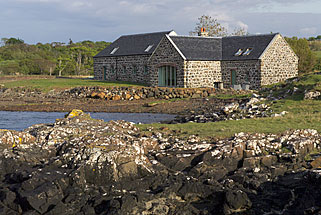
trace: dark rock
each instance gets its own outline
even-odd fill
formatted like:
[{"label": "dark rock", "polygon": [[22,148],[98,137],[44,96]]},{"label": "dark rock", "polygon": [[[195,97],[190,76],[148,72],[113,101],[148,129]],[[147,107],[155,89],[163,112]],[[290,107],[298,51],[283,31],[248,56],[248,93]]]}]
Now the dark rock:
[{"label": "dark rock", "polygon": [[[320,134],[314,130],[291,130],[278,135],[272,134],[253,134],[239,133],[230,138],[215,140],[193,136],[179,136],[167,128],[151,132],[147,135],[130,122],[118,121],[104,122],[100,120],[94,120],[81,111],[72,111],[63,119],[58,119],[55,123],[48,125],[43,124],[30,127],[23,132],[8,131],[0,130],[0,214],[207,214],[230,214],[234,213],[245,214],[311,214],[320,212],[321,204],[321,178],[317,163],[317,157],[312,156],[307,165],[304,159],[305,155],[320,149]],[[14,140],[20,140],[24,140],[12,147]],[[309,169],[312,162],[315,169]]]},{"label": "dark rock", "polygon": [[252,204],[246,193],[241,190],[228,190],[225,195],[225,200],[226,202],[224,206],[224,211],[226,214],[230,214],[244,211],[248,209],[252,206]]}]

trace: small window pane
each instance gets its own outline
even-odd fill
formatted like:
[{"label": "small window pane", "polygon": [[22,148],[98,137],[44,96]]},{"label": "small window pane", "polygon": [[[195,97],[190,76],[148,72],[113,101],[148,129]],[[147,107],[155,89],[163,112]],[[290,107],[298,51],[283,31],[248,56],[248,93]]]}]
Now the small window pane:
[{"label": "small window pane", "polygon": [[253,48],[249,48],[243,53],[243,57],[245,55],[249,55],[251,53],[252,49]]},{"label": "small window pane", "polygon": [[242,54],[243,50],[241,49],[240,49],[233,55],[238,56],[240,56]]},{"label": "small window pane", "polygon": [[118,47],[117,47],[113,49],[110,54],[112,55],[116,53],[115,52],[120,48]]},{"label": "small window pane", "polygon": [[149,52],[154,45],[149,45],[145,50],[145,52]]}]

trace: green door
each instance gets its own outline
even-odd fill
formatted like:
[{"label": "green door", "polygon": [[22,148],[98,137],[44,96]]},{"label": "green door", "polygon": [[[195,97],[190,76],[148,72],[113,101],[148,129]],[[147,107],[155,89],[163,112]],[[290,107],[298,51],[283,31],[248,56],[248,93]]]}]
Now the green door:
[{"label": "green door", "polygon": [[165,72],[163,67],[159,67],[161,68],[158,68],[158,86],[165,86]]},{"label": "green door", "polygon": [[158,86],[165,87],[176,87],[177,83],[177,81],[176,68],[172,66],[163,66],[158,68]]},{"label": "green door", "polygon": [[236,85],[236,72],[237,71],[233,70],[231,72],[231,85]]}]

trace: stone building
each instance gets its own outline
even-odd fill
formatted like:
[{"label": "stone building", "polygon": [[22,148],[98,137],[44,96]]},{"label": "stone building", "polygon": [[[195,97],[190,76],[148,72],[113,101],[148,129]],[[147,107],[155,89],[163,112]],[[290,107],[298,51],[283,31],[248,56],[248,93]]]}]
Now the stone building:
[{"label": "stone building", "polygon": [[298,58],[282,36],[277,33],[273,34],[242,36],[218,37],[207,37],[206,32],[203,28],[199,36],[179,36],[173,31],[161,32],[122,36],[94,57],[94,74],[96,79],[111,81],[125,81],[143,83],[153,86],[180,87],[187,87],[191,88],[202,87],[223,87],[227,88],[232,87],[236,89],[245,88],[256,89],[262,86],[279,82],[298,75]]}]

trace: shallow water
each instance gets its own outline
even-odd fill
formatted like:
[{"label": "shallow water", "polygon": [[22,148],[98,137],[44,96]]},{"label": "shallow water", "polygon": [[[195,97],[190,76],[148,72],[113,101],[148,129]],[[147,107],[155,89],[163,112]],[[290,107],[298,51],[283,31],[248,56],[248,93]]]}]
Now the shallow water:
[{"label": "shallow water", "polygon": [[[18,130],[20,131],[30,126],[35,124],[46,123],[54,123],[56,119],[60,118],[64,118],[67,113],[59,112],[20,112],[0,111],[0,129]],[[146,124],[159,122],[174,119],[175,115],[163,114],[141,113],[114,113],[97,112],[93,113],[90,113],[91,117],[97,119],[102,119],[106,122],[112,120],[123,120],[132,122],[137,123],[142,123]]]}]

